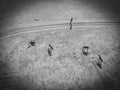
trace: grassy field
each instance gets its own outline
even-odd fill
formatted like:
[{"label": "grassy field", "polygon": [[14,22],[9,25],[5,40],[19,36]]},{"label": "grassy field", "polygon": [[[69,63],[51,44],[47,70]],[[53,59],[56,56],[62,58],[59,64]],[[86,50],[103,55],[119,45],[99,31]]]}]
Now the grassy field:
[{"label": "grassy field", "polygon": [[[119,85],[120,81],[120,65],[119,67],[120,61],[120,43],[119,45],[120,34],[117,27],[106,25],[98,26],[100,25],[97,26],[91,26],[75,27],[74,26],[72,30],[67,29],[53,30],[41,30],[36,32],[28,33],[17,34],[6,38],[5,39],[1,39],[0,48],[0,72],[1,70],[0,77],[0,87],[4,90],[18,90],[118,90],[120,89]],[[87,46],[89,47],[88,51],[88,55],[84,55],[82,50],[83,46]],[[100,64],[101,66],[97,65]]]}]

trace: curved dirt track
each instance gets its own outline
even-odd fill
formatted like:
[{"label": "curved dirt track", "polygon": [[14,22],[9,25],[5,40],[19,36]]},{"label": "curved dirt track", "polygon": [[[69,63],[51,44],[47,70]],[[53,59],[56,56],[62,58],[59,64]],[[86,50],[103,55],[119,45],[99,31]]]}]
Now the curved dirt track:
[{"label": "curved dirt track", "polygon": [[[30,32],[19,34],[15,34],[5,38],[1,38],[0,49],[0,58],[1,56],[0,63],[1,71],[0,76],[1,80],[0,81],[0,87],[4,89],[2,90],[7,90],[9,87],[9,90],[50,90],[93,90],[118,90],[120,89],[119,85],[120,81],[120,65],[119,67],[120,61],[120,55],[119,57],[120,51],[120,46],[119,42],[120,36],[118,31],[120,27],[109,25],[105,25],[81,26],[80,27],[78,23],[78,27],[74,26],[72,30],[69,30],[69,28],[56,29],[46,30],[40,30],[37,28],[35,32],[30,33]],[[87,46],[89,47],[88,51],[88,55],[84,55],[82,51],[83,46]],[[31,41],[32,41],[36,42],[34,46],[29,46]],[[47,51],[50,50],[50,45],[52,46],[51,54]],[[100,59],[99,55],[103,61],[100,62]],[[101,65],[101,68],[98,64],[99,61]]]}]

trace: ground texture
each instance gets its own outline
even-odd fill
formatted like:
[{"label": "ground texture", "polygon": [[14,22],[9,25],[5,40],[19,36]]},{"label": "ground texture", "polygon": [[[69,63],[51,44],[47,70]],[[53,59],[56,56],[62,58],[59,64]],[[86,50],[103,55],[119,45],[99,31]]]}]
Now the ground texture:
[{"label": "ground texture", "polygon": [[[0,72],[1,70],[0,77],[0,87],[4,90],[17,90],[73,90],[118,90],[120,89],[119,85],[120,79],[120,58],[119,54],[120,54],[119,36],[119,32],[113,27],[103,26],[105,27],[83,27],[75,28],[72,30],[67,29],[59,30],[55,30],[39,31],[32,33],[27,33],[14,35],[5,39],[1,39],[0,48]],[[89,47],[88,51],[88,55],[84,55],[82,50],[83,46],[87,46]],[[104,61],[100,61],[100,57],[98,56],[101,56],[101,60],[103,60]],[[31,41],[35,43],[33,45]],[[101,66],[98,65],[99,62]]]}]

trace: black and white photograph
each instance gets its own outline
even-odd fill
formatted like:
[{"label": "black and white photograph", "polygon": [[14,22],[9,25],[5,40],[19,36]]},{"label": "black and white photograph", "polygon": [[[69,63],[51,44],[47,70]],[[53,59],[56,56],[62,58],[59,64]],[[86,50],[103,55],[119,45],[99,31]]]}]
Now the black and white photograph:
[{"label": "black and white photograph", "polygon": [[120,90],[120,0],[0,0],[0,90]]}]

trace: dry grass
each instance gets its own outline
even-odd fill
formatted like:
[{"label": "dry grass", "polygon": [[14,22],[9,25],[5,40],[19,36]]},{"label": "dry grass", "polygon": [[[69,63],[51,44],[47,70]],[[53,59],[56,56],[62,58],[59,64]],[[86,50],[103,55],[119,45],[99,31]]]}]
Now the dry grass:
[{"label": "dry grass", "polygon": [[[117,49],[119,46],[119,37],[117,31],[113,31],[111,28],[107,27],[96,28],[90,27],[86,28],[86,29],[81,27],[79,30],[75,29],[71,31],[61,30],[62,31],[55,30],[57,31],[51,31],[39,32],[23,34],[19,36],[16,36],[10,37],[14,39],[9,38],[5,40],[2,40],[0,51],[1,51],[1,57],[0,62],[4,62],[7,66],[7,74],[2,73],[0,77],[4,77],[9,78],[16,76],[23,79],[24,82],[28,77],[30,82],[34,85],[36,85],[35,88],[48,89],[50,88],[55,89],[68,89],[73,87],[77,89],[77,88],[82,90],[83,89],[88,88],[92,90],[93,90],[97,88],[102,89],[106,88],[105,85],[107,83],[107,79],[104,80],[105,77],[109,78],[114,81],[117,80],[118,82],[117,78],[113,77],[114,72],[116,73],[115,65],[117,68],[119,60],[118,62],[119,57],[118,54],[119,50]],[[82,52],[82,48],[85,44],[86,45],[90,47],[88,56],[84,56]],[[102,68],[101,70],[97,65],[96,62],[99,58],[98,59],[98,55],[101,55],[103,59]],[[52,52],[52,56],[49,56],[48,51],[47,53],[48,44],[52,45],[54,49]],[[29,48],[26,47],[28,47],[28,43],[31,39],[35,39],[36,45]],[[118,58],[116,61],[117,56]]]}]

